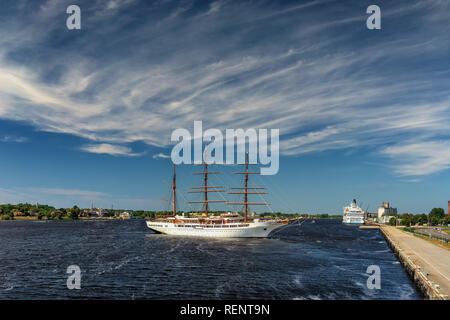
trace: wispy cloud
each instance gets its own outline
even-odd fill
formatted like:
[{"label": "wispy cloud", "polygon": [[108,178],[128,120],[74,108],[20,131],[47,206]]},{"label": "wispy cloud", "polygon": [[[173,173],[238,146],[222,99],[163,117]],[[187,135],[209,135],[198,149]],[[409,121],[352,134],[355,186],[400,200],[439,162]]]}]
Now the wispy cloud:
[{"label": "wispy cloud", "polygon": [[[405,152],[415,138],[414,143],[437,147],[445,141],[450,115],[450,95],[446,86],[450,77],[450,64],[446,53],[450,26],[442,22],[450,18],[448,1],[425,0],[409,7],[405,1],[379,3],[393,27],[376,32],[365,30],[364,14],[359,6],[344,11],[337,1],[311,1],[298,5],[269,2],[215,2],[204,4],[188,1],[178,8],[165,1],[152,3],[150,11],[143,1],[80,1],[86,28],[77,33],[68,32],[63,25],[51,23],[63,5],[57,1],[46,1],[38,14],[18,9],[11,2],[2,12],[0,21],[0,118],[30,122],[40,130],[73,134],[93,141],[80,149],[86,152],[119,156],[138,156],[125,144],[138,141],[160,147],[170,147],[170,133],[177,128],[191,128],[194,120],[203,120],[205,128],[280,128],[281,153],[290,156],[320,151],[367,147],[389,156],[399,175],[429,174],[447,169],[444,162],[426,160],[429,170],[422,167],[424,159],[413,153],[408,153],[410,167],[405,167],[403,155],[385,147],[395,145]],[[6,19],[10,11],[15,19]]]},{"label": "wispy cloud", "polygon": [[155,154],[151,157],[154,159],[160,159],[158,158],[166,159],[170,158],[170,155],[169,155],[162,153],[157,153],[159,154]]},{"label": "wispy cloud", "polygon": [[[75,204],[82,205],[83,203],[87,205],[92,200],[105,201],[103,200],[110,197],[107,193],[96,191],[65,188],[26,187],[21,187],[19,188],[0,188],[0,195],[1,203],[36,203],[36,202],[49,204],[49,205],[70,207]],[[109,199],[106,203],[110,203]]]},{"label": "wispy cloud", "polygon": [[85,197],[96,198],[98,197],[107,196],[107,194],[102,192],[93,191],[85,190],[72,189],[50,188],[31,188],[26,188],[26,190],[32,191],[38,193],[48,194],[51,195],[67,196],[71,196],[78,197],[78,196]]},{"label": "wispy cloud", "polygon": [[126,6],[134,2],[134,0],[108,0],[106,4],[106,9],[108,10],[117,9],[123,6]]},{"label": "wispy cloud", "polygon": [[6,135],[7,136],[0,137],[0,141],[3,142],[13,142],[20,143],[28,141],[28,138],[24,137],[22,137]]},{"label": "wispy cloud", "polygon": [[212,2],[209,7],[209,11],[205,14],[213,14],[218,12],[225,3],[225,1],[223,0],[219,0]]},{"label": "wispy cloud", "polygon": [[104,144],[93,144],[85,145],[81,147],[81,150],[86,152],[100,154],[107,154],[115,156],[139,156],[143,154],[141,153],[133,153],[131,149],[131,148],[123,146],[103,143]]},{"label": "wispy cloud", "polygon": [[416,143],[412,142],[400,145],[387,147],[382,151],[388,156],[396,159],[397,164],[393,165],[397,173],[404,176],[420,176],[435,173],[450,168],[450,141],[430,141]]}]

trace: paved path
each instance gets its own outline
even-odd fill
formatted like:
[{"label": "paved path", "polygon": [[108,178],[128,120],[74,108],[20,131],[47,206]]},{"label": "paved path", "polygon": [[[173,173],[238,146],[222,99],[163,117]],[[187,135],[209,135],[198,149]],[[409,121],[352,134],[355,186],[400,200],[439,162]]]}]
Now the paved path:
[{"label": "paved path", "polygon": [[444,248],[425,240],[391,226],[383,226],[384,230],[388,233],[392,240],[396,242],[411,259],[415,264],[420,266],[423,271],[424,266],[428,273],[428,277],[431,281],[440,285],[439,291],[450,298],[450,250]]}]

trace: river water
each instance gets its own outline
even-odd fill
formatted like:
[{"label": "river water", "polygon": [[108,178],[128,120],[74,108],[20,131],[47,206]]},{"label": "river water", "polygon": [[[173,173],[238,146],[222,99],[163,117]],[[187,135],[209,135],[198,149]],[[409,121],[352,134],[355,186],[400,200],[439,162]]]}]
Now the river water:
[{"label": "river water", "polygon": [[[0,299],[418,299],[422,298],[395,257],[378,230],[361,230],[354,226],[342,225],[341,221],[325,220],[308,221],[286,227],[268,239],[221,239],[187,238],[155,234],[146,228],[144,219],[120,221],[0,221]],[[68,275],[66,271],[69,265],[78,265],[81,270],[81,290],[68,290],[66,283]],[[381,271],[381,289],[371,289],[366,286],[369,275],[365,272],[369,265],[378,265]]]}]

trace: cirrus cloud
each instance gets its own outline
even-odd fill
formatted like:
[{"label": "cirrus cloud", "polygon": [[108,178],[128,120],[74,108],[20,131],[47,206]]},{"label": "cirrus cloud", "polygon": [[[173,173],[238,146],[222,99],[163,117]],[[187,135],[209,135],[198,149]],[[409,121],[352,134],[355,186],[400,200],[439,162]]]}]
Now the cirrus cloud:
[{"label": "cirrus cloud", "polygon": [[123,146],[103,143],[101,144],[88,144],[81,147],[81,150],[86,152],[100,154],[107,154],[115,156],[130,156],[130,157],[143,155],[143,153],[133,153],[131,149],[131,148]]},{"label": "cirrus cloud", "polygon": [[[0,118],[31,123],[39,130],[77,135],[93,142],[80,147],[81,151],[118,156],[139,156],[126,143],[143,142],[150,146],[166,148],[171,145],[170,134],[175,128],[191,128],[194,120],[202,120],[207,128],[280,128],[281,155],[290,156],[332,150],[367,147],[388,156],[394,163],[395,172],[402,175],[423,175],[445,170],[447,166],[407,151],[414,145],[427,144],[429,151],[442,145],[450,117],[450,96],[446,84],[449,78],[448,42],[450,10],[448,1],[424,0],[411,5],[406,1],[380,1],[384,17],[389,17],[390,28],[384,27],[381,32],[365,30],[365,9],[363,5],[348,5],[344,11],[339,1],[306,1],[298,5],[266,1],[214,2],[207,4],[190,0],[180,5],[174,2],[117,1],[113,0],[78,1],[83,13],[83,28],[78,32],[66,31],[63,24],[52,23],[70,2],[49,0],[37,5],[35,10],[20,10],[20,2],[8,2],[0,14]],[[406,152],[402,154],[386,147],[392,145]],[[409,161],[403,162],[406,153]]]}]

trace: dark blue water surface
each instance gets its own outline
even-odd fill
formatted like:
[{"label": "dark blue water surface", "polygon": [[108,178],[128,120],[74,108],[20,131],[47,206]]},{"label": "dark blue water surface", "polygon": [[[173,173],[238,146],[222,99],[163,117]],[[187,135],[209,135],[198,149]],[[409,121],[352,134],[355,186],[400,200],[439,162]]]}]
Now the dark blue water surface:
[{"label": "dark blue water surface", "polygon": [[[0,221],[0,299],[224,299],[422,299],[378,230],[361,230],[354,226],[342,225],[341,221],[325,220],[307,221],[300,225],[288,226],[268,239],[217,239],[176,237],[152,233],[145,225],[145,221],[138,219],[123,221]],[[82,270],[81,290],[69,290],[66,285],[67,277],[66,270],[69,265],[78,265]],[[369,290],[366,285],[369,275],[365,272],[369,265],[378,265],[381,269],[381,289]]]}]

